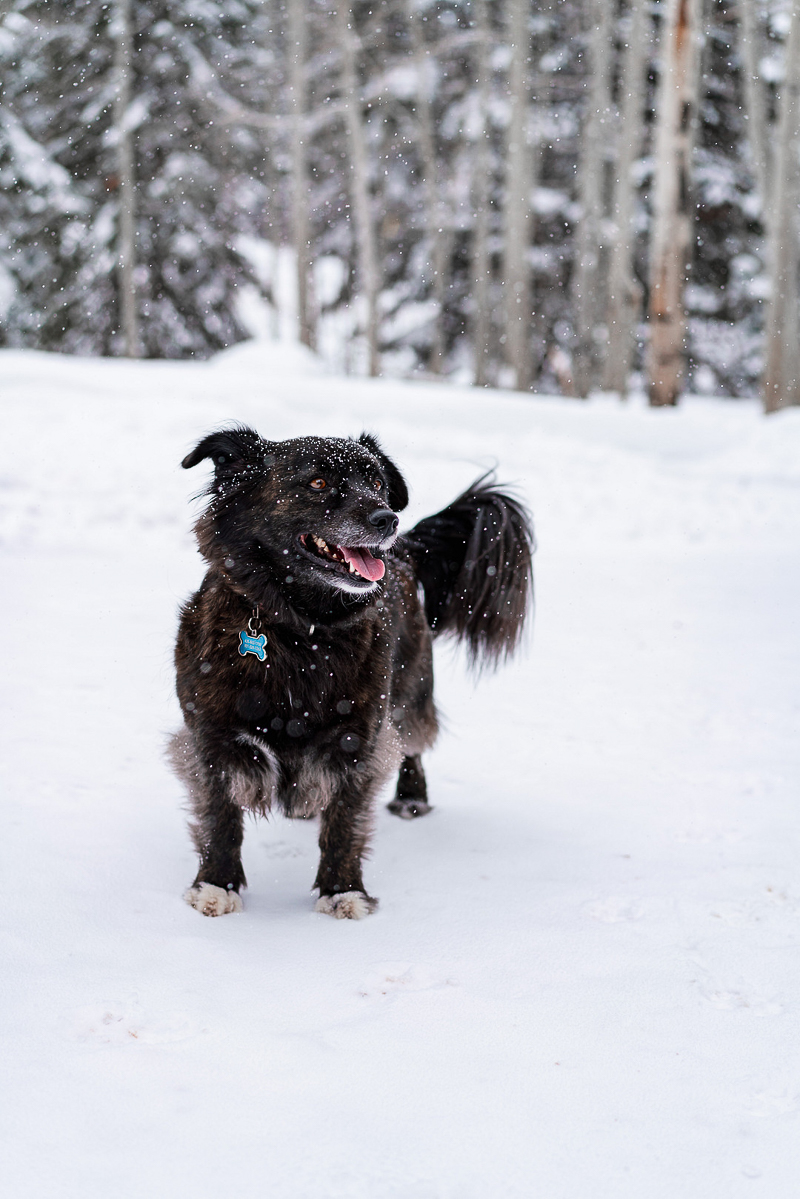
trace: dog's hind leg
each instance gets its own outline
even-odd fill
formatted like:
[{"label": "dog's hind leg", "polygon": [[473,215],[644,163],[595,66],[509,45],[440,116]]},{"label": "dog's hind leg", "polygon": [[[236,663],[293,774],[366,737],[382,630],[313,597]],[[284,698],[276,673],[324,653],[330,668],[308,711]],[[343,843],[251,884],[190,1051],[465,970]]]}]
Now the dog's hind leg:
[{"label": "dog's hind leg", "polygon": [[432,809],[427,799],[427,786],[420,755],[405,756],[400,768],[395,798],[387,805],[389,811],[405,819],[413,819],[429,813]]}]

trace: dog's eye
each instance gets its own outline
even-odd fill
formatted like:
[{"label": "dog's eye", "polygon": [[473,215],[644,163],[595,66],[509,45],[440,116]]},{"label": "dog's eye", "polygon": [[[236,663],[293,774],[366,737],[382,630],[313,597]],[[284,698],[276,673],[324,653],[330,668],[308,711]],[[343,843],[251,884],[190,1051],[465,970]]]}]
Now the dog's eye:
[{"label": "dog's eye", "polygon": [[310,481],[309,485],[312,489],[320,491],[326,488],[327,484],[326,480],[320,477],[317,477]]},{"label": "dog's eye", "polygon": [[376,479],[373,483],[374,488],[376,491],[380,491],[383,485],[382,480]]}]

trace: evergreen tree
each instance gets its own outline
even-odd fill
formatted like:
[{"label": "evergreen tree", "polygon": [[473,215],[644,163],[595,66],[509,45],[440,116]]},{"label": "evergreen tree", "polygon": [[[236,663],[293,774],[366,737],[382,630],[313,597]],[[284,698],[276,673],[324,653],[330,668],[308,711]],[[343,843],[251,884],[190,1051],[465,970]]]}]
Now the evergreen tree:
[{"label": "evergreen tree", "polygon": [[[248,129],[221,124],[206,94],[203,69],[241,94],[243,73],[250,84],[246,99],[259,101],[260,55],[252,37],[264,14],[256,0],[236,0],[223,6],[198,0],[131,0],[131,102],[124,117],[133,147],[135,191],[135,277],[143,352],[149,356],[204,356],[246,336],[237,315],[236,288],[252,274],[237,247],[237,236],[260,228],[267,196],[258,174],[264,158],[263,142]],[[42,0],[23,4],[6,21],[1,51],[4,65],[2,172],[5,240],[3,259],[13,293],[1,327],[4,342],[72,352],[121,353],[119,282],[115,269],[119,251],[119,180],[114,113],[116,84],[112,9],[100,0]]]}]

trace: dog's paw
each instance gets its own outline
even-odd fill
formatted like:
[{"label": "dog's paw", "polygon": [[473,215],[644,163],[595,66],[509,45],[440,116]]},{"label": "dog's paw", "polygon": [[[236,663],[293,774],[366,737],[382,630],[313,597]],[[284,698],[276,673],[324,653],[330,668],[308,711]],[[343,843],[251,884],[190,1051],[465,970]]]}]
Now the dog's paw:
[{"label": "dog's paw", "polygon": [[224,889],[218,886],[208,883],[203,883],[191,887],[184,893],[184,898],[188,904],[206,916],[214,917],[234,912],[241,912],[243,908],[242,899],[236,891]]},{"label": "dog's paw", "polygon": [[358,920],[374,912],[378,905],[378,900],[358,891],[351,891],[332,896],[326,895],[320,896],[315,905],[315,911],[333,916],[338,919],[347,919]]},{"label": "dog's paw", "polygon": [[404,819],[412,819],[423,816],[429,813],[433,810],[431,805],[424,799],[408,798],[396,798],[387,805],[389,811],[398,816]]}]

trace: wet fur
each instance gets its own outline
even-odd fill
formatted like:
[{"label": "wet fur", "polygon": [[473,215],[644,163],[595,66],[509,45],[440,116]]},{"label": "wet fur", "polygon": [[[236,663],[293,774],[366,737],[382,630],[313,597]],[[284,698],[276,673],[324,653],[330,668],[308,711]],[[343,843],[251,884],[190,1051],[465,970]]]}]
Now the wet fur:
[{"label": "wet fur", "polygon": [[[396,771],[400,775],[391,810],[407,818],[430,811],[420,754],[434,743],[438,727],[433,698],[432,635],[449,632],[465,640],[475,661],[492,663],[517,642],[529,603],[532,541],[527,518],[515,500],[481,480],[443,512],[422,522],[403,540],[388,532],[389,518],[408,504],[405,480],[374,438],[364,434],[359,440],[307,438],[278,443],[264,441],[250,428],[232,428],[206,437],[182,463],[188,468],[210,458],[215,468],[207,505],[194,530],[209,569],[199,590],[182,609],[176,649],[177,690],[186,723],[169,746],[173,765],[187,789],[192,812],[191,830],[201,864],[186,899],[209,916],[240,909],[214,897],[246,886],[241,860],[244,814],[279,810],[291,817],[320,816],[319,910],[343,918],[359,918],[377,905],[363,887],[362,860],[368,847],[375,796]],[[329,545],[366,546],[386,563],[385,577],[374,584],[303,552],[300,533],[323,536]],[[239,634],[254,617],[267,637],[265,662],[238,653]],[[309,481],[318,475],[330,483],[324,495],[312,490]]]}]

